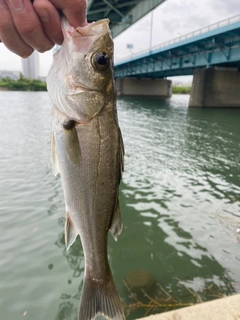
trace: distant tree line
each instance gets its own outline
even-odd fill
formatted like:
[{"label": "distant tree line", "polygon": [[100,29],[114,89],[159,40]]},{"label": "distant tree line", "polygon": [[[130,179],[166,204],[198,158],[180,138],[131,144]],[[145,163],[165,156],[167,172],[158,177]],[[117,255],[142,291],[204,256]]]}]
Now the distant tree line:
[{"label": "distant tree line", "polygon": [[190,94],[191,88],[190,86],[173,86],[172,89],[172,93],[175,94]]},{"label": "distant tree line", "polygon": [[25,78],[21,73],[18,80],[14,80],[8,77],[0,78],[0,88],[16,91],[47,91],[46,83],[42,81],[34,79],[31,79]]},{"label": "distant tree line", "polygon": [[[8,77],[0,78],[0,89],[2,88],[4,89],[16,91],[47,91],[47,89],[46,82],[40,81],[41,80],[31,79],[25,78],[21,73],[18,80],[14,80]],[[172,93],[175,94],[190,94],[191,87],[189,85],[188,87],[182,86],[173,86],[172,89]]]}]

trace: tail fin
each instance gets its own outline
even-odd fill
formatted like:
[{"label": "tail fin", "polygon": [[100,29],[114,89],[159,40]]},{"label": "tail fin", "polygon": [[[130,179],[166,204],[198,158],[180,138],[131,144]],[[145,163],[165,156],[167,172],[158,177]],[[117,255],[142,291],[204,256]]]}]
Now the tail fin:
[{"label": "tail fin", "polygon": [[107,319],[116,320],[125,320],[124,314],[120,299],[112,279],[104,281],[97,281],[89,278],[85,278],[82,293],[81,302],[80,300],[79,320],[95,320],[98,316],[102,316]]}]

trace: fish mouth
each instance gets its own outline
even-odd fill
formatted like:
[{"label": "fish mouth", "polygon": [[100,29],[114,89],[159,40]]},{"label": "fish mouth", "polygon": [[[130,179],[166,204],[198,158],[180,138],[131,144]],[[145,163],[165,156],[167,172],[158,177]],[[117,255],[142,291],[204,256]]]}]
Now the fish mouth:
[{"label": "fish mouth", "polygon": [[95,89],[85,85],[78,80],[71,74],[69,74],[66,78],[68,88],[70,88],[70,89],[67,95],[72,95],[85,92],[94,92],[98,91],[96,90]]},{"label": "fish mouth", "polygon": [[70,96],[81,93],[88,92],[100,92],[92,88],[88,87],[85,86],[81,84],[82,85],[78,85],[73,87],[71,92],[67,94]]}]

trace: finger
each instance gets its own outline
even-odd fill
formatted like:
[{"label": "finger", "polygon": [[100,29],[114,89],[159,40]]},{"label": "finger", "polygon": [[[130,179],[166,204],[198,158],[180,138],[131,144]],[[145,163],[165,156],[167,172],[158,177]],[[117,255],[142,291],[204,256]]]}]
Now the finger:
[{"label": "finger", "polygon": [[24,42],[20,37],[14,25],[9,8],[5,0],[0,0],[0,17],[1,15],[0,24],[0,37],[2,41],[9,50],[24,58],[28,57],[33,51],[33,49]]},{"label": "finger", "polygon": [[86,14],[87,4],[86,0],[49,0],[57,9],[61,10],[67,19],[70,25],[71,25],[76,28],[76,27],[83,26],[87,25]]},{"label": "finger", "polygon": [[31,47],[35,49],[40,52],[44,52],[51,49],[55,44],[46,36],[44,32],[40,21],[30,1],[28,0],[6,0],[16,29],[23,41]]},{"label": "finger", "polygon": [[52,3],[47,0],[36,0],[33,2],[33,6],[39,17],[41,21],[43,29],[46,35],[55,43],[61,45],[63,41],[63,36],[61,26],[60,17],[59,13],[56,8],[52,5]]}]

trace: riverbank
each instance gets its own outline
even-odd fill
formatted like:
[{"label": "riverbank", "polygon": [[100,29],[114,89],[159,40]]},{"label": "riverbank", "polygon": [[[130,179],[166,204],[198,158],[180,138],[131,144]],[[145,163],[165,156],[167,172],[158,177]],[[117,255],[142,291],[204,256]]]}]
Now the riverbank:
[{"label": "riverbank", "polygon": [[240,294],[234,296],[226,297],[208,302],[201,303],[193,306],[180,309],[172,311],[162,313],[162,314],[153,315],[140,319],[143,320],[174,320],[178,319],[191,320],[234,320],[240,319]]},{"label": "riverbank", "polygon": [[35,79],[28,79],[20,75],[19,79],[15,80],[8,78],[1,78],[0,81],[0,90],[3,91],[47,91],[46,83],[42,81]]},{"label": "riverbank", "polygon": [[173,86],[172,89],[172,93],[175,94],[190,94],[191,88],[189,85],[188,87],[182,86]]},{"label": "riverbank", "polygon": [[[38,82],[36,87],[36,83],[34,84],[29,85],[29,84],[24,85],[20,84],[21,85],[16,84],[9,86],[8,86],[0,82],[0,91],[47,91],[46,84],[47,83],[41,82],[39,86]],[[172,89],[172,93],[175,94],[190,94],[191,87],[173,87]]]},{"label": "riverbank", "polygon": [[[21,74],[18,80],[13,80],[9,78],[4,78],[0,79],[0,91],[47,91],[47,89],[46,82],[34,79],[30,79],[24,78]],[[191,87],[179,86],[173,86],[172,89],[172,93],[175,94],[190,94]]]}]

